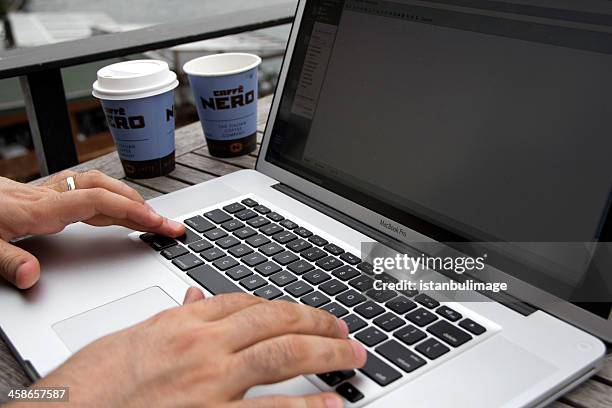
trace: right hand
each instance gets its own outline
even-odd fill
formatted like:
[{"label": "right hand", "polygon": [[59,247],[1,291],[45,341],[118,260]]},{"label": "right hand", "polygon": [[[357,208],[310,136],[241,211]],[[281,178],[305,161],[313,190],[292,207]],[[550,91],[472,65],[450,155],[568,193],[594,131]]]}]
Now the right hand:
[{"label": "right hand", "polygon": [[347,339],[348,329],[345,322],[324,311],[284,301],[266,301],[250,295],[240,294],[221,295],[205,300],[192,287],[185,300],[190,304],[163,312],[143,323],[100,339],[76,354],[54,372],[33,387],[70,387],[70,403],[83,406],[164,407],[189,406],[239,408],[337,408],[343,405],[339,396],[333,393],[324,393],[301,397],[269,396],[243,400],[244,394],[253,386],[279,382],[303,374],[312,374],[357,368],[365,365],[366,351],[360,343]]}]

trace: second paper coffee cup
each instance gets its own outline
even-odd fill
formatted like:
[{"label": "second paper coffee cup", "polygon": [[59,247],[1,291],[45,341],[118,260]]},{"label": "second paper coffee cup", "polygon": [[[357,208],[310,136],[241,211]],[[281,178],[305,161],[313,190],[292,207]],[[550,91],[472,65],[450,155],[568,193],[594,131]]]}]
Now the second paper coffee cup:
[{"label": "second paper coffee cup", "polygon": [[170,70],[167,62],[155,60],[134,60],[110,65],[99,70],[97,80],[93,85],[93,95],[100,100],[120,158],[126,175],[131,178],[150,178],[165,175],[173,171],[175,167],[175,145],[174,90],[178,85],[177,75]]},{"label": "second paper coffee cup", "polygon": [[218,157],[232,157],[247,154],[256,149],[258,85],[258,67],[261,62],[261,58],[255,55],[242,53],[228,53],[212,55],[198,58],[185,63],[183,70],[188,76],[198,113],[205,135],[208,147],[211,154]]}]

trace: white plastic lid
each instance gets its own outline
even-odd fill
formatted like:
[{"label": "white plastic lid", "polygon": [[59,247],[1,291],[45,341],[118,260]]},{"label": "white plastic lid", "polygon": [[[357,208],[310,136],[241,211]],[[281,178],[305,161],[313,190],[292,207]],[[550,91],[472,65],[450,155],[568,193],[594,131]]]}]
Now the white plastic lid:
[{"label": "white plastic lid", "polygon": [[164,93],[177,87],[179,85],[176,74],[170,70],[168,65],[165,61],[155,60],[134,60],[114,64],[104,67],[97,72],[97,80],[93,85],[93,96],[100,99],[113,100],[123,100],[150,97]]}]

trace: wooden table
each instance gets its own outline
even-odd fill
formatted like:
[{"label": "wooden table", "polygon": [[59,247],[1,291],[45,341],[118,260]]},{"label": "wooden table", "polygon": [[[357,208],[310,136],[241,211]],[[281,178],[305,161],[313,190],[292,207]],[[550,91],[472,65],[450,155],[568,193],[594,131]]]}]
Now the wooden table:
[{"label": "wooden table", "polygon": [[[257,154],[230,159],[218,159],[211,156],[207,148],[200,124],[194,123],[177,131],[176,142],[177,169],[168,176],[145,180],[134,180],[126,179],[118,157],[116,153],[109,154],[75,167],[76,171],[85,171],[91,169],[98,169],[116,178],[121,179],[140,192],[145,198],[149,199],[246,168],[254,168]],[[577,407],[612,408],[612,357],[608,357],[605,367],[595,377],[550,406],[557,408]],[[4,342],[0,341],[0,404],[9,387],[21,386],[29,384],[24,372],[12,356]],[[271,97],[260,99],[258,123],[258,142],[260,142],[271,103]]]}]

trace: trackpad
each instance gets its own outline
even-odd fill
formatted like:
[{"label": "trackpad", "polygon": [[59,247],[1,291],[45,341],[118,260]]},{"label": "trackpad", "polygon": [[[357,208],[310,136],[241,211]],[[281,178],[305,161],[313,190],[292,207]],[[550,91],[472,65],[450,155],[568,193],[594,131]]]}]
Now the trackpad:
[{"label": "trackpad", "polygon": [[143,321],[162,311],[178,305],[176,301],[158,287],[152,287],[141,291],[53,324],[52,327],[71,352],[76,352],[93,341],[106,335],[126,328]]}]

